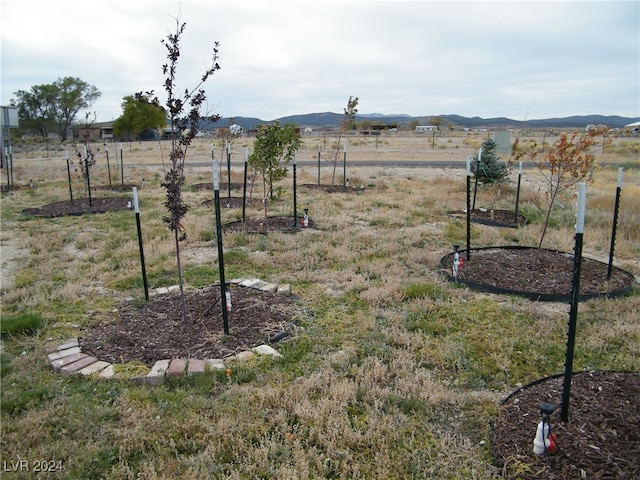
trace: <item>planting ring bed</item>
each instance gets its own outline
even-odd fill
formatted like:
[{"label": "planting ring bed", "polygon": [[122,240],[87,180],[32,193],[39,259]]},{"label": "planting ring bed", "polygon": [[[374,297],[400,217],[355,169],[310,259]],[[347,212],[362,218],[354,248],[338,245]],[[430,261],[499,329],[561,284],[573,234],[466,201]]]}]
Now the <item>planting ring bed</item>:
[{"label": "planting ring bed", "polygon": [[128,204],[131,198],[125,197],[100,197],[92,199],[92,204],[90,207],[88,198],[73,199],[73,203],[69,200],[51,203],[38,207],[24,209],[23,213],[37,217],[49,218],[53,218],[65,216],[80,216],[89,213],[105,213],[111,211],[125,210],[131,208]]},{"label": "planting ring bed", "polygon": [[265,222],[264,217],[257,219],[247,219],[244,221],[238,221],[232,222],[222,225],[223,231],[228,232],[266,234],[272,232],[295,233],[305,229],[314,228],[314,224],[313,220],[309,219],[309,223],[307,227],[300,226],[303,217],[299,217],[297,227],[293,227],[293,220],[292,216],[283,217],[281,216],[269,216]]},{"label": "planting ring bed", "polygon": [[[539,479],[608,478],[637,478],[640,474],[640,457],[637,453],[640,427],[640,411],[637,404],[640,393],[640,372],[588,371],[572,374],[571,400],[568,411],[569,422],[560,422],[560,413],[564,375],[560,374],[540,379],[518,389],[508,396],[501,404],[497,418],[492,426],[491,441],[495,460],[506,479],[516,478],[522,480]],[[556,449],[539,455],[534,454],[533,446],[537,425],[541,419],[540,405],[543,401],[556,407],[555,412],[548,417],[551,430],[556,436]]]},{"label": "planting ring bed", "polygon": [[[519,214],[516,217],[514,212],[509,210],[493,209],[494,210],[482,209],[476,209],[471,211],[470,218],[473,223],[481,224],[489,226],[508,228],[517,228],[525,226],[527,223],[527,218]],[[466,217],[466,211],[458,211],[450,216],[461,219]]]},{"label": "planting ring bed", "polygon": [[[517,295],[540,301],[565,302],[571,299],[573,272],[573,254],[547,249],[538,249],[534,247],[516,246],[497,246],[493,247],[472,248],[469,252],[471,260],[467,261],[467,250],[460,250],[459,255],[463,263],[456,278],[452,273],[454,252],[441,258],[440,263],[441,272],[451,281],[462,284],[474,289],[490,293]],[[608,264],[584,257],[581,262],[580,301],[600,297],[615,298],[626,294],[631,290],[636,278],[624,269],[613,266],[611,278],[607,279]]]}]

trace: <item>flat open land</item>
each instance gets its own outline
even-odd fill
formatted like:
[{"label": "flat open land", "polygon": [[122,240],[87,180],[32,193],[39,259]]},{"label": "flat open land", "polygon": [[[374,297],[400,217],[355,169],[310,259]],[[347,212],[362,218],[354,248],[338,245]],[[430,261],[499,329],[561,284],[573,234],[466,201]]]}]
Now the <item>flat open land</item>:
[{"label": "flat open land", "polygon": [[[154,386],[137,384],[130,379],[148,371],[148,355],[113,357],[115,376],[109,380],[54,372],[46,358],[50,348],[69,338],[81,338],[92,329],[102,329],[104,343],[118,336],[116,309],[125,303],[138,312],[145,309],[136,216],[126,205],[137,185],[147,278],[152,290],[178,284],[174,237],[163,222],[165,193],[161,185],[168,163],[169,141],[95,144],[96,164],[90,171],[92,199],[121,197],[123,208],[100,213],[47,218],[27,213],[48,204],[89,197],[79,164],[71,162],[67,171],[65,149],[74,159],[73,146],[14,141],[14,189],[2,193],[0,238],[2,319],[1,394],[3,478],[37,478],[33,472],[5,471],[20,460],[54,462],[48,478],[170,479],[319,478],[571,478],[576,473],[591,478],[633,478],[639,474],[625,456],[603,458],[604,445],[638,445],[630,437],[616,444],[614,423],[578,418],[582,411],[597,416],[599,406],[609,409],[597,392],[613,390],[626,406],[612,411],[638,412],[637,395],[630,399],[609,379],[594,387],[580,378],[576,409],[559,431],[557,454],[535,457],[531,452],[540,401],[558,399],[558,381],[531,389],[536,395],[508,408],[510,423],[500,429],[499,453],[509,458],[496,458],[492,427],[507,409],[500,404],[515,390],[564,371],[569,304],[478,292],[447,281],[440,270],[440,259],[467,240],[466,224],[458,213],[466,207],[466,157],[474,155],[492,132],[443,132],[436,135],[385,131],[381,136],[345,135],[336,156],[336,134],[304,136],[297,158],[297,215],[307,208],[313,225],[294,233],[226,231],[222,236],[226,279],[249,278],[291,287],[293,311],[285,339],[273,345],[284,357],[259,356],[231,364],[229,369],[170,379]],[[588,183],[583,255],[601,262],[608,262],[618,169],[624,167],[613,265],[636,275],[630,293],[618,298],[595,298],[579,304],[573,371],[633,372],[634,393],[640,368],[640,261],[640,138],[616,136],[604,152],[594,148],[598,164]],[[212,182],[211,156],[220,161],[221,220],[224,225],[242,220],[242,208],[225,207],[224,198],[242,196],[244,153],[252,151],[253,138],[243,136],[232,141],[231,172],[227,170],[224,144],[218,139],[198,139],[186,154],[184,198],[189,210],[183,221],[185,239],[179,242],[182,275],[187,292],[201,291],[220,281],[213,191],[201,186]],[[536,167],[525,161],[518,210],[529,221],[520,229],[471,224],[471,247],[536,246],[543,227],[547,184]],[[543,247],[570,253],[574,247],[575,191],[564,192],[552,213]],[[518,170],[515,165],[503,186],[479,185],[475,208],[514,210]],[[268,204],[268,216],[293,218],[293,180],[291,167]],[[249,170],[247,219],[264,220],[263,181]],[[227,337],[219,324],[204,325],[201,344],[212,338],[241,351],[233,335],[233,311]],[[318,183],[318,151],[321,185],[349,183],[350,192],[333,192],[301,186]],[[546,146],[557,139],[541,132],[520,132],[520,138]],[[190,325],[177,321],[169,337],[181,338]],[[584,459],[571,450],[572,444],[587,445]],[[589,430],[590,437],[573,443],[570,436]],[[554,412],[552,426],[561,421]],[[4,168],[0,180],[8,183]]]}]

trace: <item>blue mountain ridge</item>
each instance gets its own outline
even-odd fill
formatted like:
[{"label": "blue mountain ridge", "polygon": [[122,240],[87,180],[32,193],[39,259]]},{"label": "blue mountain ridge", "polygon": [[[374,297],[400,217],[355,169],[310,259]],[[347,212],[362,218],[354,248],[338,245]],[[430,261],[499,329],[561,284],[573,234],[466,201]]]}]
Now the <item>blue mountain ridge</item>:
[{"label": "blue mountain ridge", "polygon": [[[356,121],[367,120],[378,123],[382,122],[388,125],[404,126],[413,121],[426,125],[432,118],[437,117],[441,119],[444,125],[451,125],[456,128],[550,128],[573,128],[584,129],[588,124],[605,125],[611,128],[621,128],[628,124],[640,119],[620,116],[587,115],[559,118],[537,119],[519,121],[505,117],[486,118],[476,117],[466,117],[453,114],[414,116],[399,114],[387,115],[375,113],[373,114],[356,114]],[[324,112],[285,116],[272,120],[264,120],[252,117],[223,117],[214,124],[203,126],[203,130],[212,130],[223,127],[227,127],[234,123],[240,125],[245,130],[255,130],[261,124],[269,124],[279,120],[281,124],[291,123],[303,128],[310,127],[316,129],[338,127],[344,119],[344,114],[329,112]]]}]

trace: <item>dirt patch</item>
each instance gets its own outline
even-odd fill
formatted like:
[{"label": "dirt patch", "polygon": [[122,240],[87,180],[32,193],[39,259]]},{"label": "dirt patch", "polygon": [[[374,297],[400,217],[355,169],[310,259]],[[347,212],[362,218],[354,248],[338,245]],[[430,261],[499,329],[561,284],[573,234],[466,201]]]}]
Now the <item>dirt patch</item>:
[{"label": "dirt patch", "polygon": [[[492,443],[497,463],[506,478],[528,479],[640,479],[640,456],[637,449],[640,444],[640,373],[602,372],[582,372],[573,375],[568,414],[569,422],[560,422],[563,384],[563,375],[545,379],[515,392],[503,402],[492,431]],[[557,446],[554,451],[539,455],[533,454],[533,442],[541,416],[539,406],[541,402],[552,403],[557,409],[550,417],[551,431],[557,435]]]},{"label": "dirt patch", "polygon": [[29,251],[21,246],[20,240],[12,236],[13,232],[10,230],[0,232],[0,257],[1,261],[0,272],[0,290],[7,290],[13,286],[13,273],[15,268],[19,266],[21,260],[29,255]]},{"label": "dirt patch", "polygon": [[112,321],[89,327],[80,341],[82,351],[104,361],[115,363],[140,361],[151,367],[156,360],[176,358],[225,358],[262,344],[271,342],[278,337],[292,331],[297,310],[295,297],[280,295],[249,288],[232,285],[230,290],[232,308],[228,318],[229,335],[224,334],[220,297],[220,286],[214,286],[185,292],[185,301],[187,312],[187,323],[183,319],[179,292],[153,297],[149,302],[139,301],[129,301],[120,305]]}]

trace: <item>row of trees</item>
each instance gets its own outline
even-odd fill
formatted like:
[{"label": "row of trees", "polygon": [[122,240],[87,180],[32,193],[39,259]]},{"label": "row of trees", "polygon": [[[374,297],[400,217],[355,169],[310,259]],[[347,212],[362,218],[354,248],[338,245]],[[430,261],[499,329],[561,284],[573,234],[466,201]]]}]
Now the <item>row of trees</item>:
[{"label": "row of trees", "polygon": [[29,91],[21,90],[14,93],[17,99],[11,101],[12,105],[17,106],[20,126],[25,131],[39,134],[46,138],[51,133],[58,134],[63,141],[67,139],[68,128],[75,122],[78,115],[82,110],[86,110],[85,118],[88,123],[92,105],[101,95],[100,91],[94,86],[76,77],[67,76],[50,84],[34,85]]},{"label": "row of trees", "polygon": [[[76,123],[80,112],[84,110],[84,123],[89,124],[94,122],[90,117],[93,103],[102,95],[98,88],[76,77],[64,77],[50,84],[33,85],[28,91],[20,90],[14,93],[15,97],[11,102],[18,110],[20,128],[22,132],[40,135],[45,138],[52,134],[58,135],[62,141],[66,140],[69,127]],[[133,95],[124,97],[121,105],[123,110],[122,115],[112,124],[115,137],[133,140],[146,130],[167,126],[167,111],[153,99],[153,92],[140,92]]]}]

